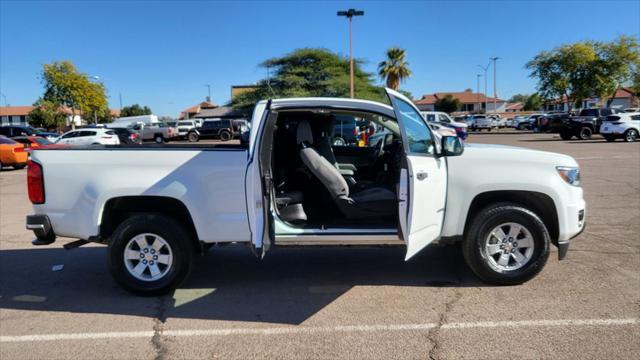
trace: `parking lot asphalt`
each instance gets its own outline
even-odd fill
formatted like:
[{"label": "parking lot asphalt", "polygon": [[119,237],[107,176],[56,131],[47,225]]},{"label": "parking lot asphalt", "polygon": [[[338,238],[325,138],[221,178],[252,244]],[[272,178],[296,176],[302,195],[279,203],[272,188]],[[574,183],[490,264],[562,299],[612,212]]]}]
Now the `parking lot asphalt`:
[{"label": "parking lot asphalt", "polygon": [[[31,247],[32,235],[24,229],[24,216],[32,210],[26,196],[25,171],[0,171],[0,359],[136,358],[141,359],[196,358],[220,359],[273,358],[348,358],[371,359],[408,358],[637,358],[640,348],[640,143],[607,143],[600,138],[588,141],[563,141],[551,134],[470,134],[469,142],[506,144],[573,155],[582,167],[582,178],[588,210],[586,231],[573,242],[566,260],[558,262],[555,247],[543,272],[524,285],[505,287],[487,286],[476,279],[464,263],[458,246],[432,246],[405,264],[402,248],[294,248],[276,249],[262,260],[256,259],[247,248],[231,246],[215,248],[196,261],[191,278],[170,297],[136,297],[124,291],[113,282],[106,267],[106,248],[91,245],[68,251],[60,246],[71,239],[61,239],[51,246]],[[62,270],[52,271],[53,265],[63,265]]]}]

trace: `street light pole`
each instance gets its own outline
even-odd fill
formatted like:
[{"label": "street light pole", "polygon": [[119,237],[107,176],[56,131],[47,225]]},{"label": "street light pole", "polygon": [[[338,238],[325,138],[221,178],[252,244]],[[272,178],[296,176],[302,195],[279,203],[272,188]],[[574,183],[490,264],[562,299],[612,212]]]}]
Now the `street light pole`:
[{"label": "street light pole", "polygon": [[485,99],[484,103],[485,113],[487,109],[487,71],[490,66],[490,62],[486,67],[481,66],[483,65],[479,65],[477,66],[484,70],[484,93]]},{"label": "street light pole", "polygon": [[354,98],[355,93],[354,88],[354,66],[353,62],[352,39],[352,18],[355,16],[363,16],[365,11],[356,10],[352,8],[345,11],[338,11],[337,14],[339,16],[344,16],[348,18],[349,24],[349,39],[350,73],[350,97]]},{"label": "street light pole", "polygon": [[493,78],[494,84],[494,89],[493,93],[494,101],[494,108],[493,110],[495,115],[497,112],[497,93],[496,74],[496,61],[500,58],[498,57],[494,57],[489,59],[493,61],[493,74],[494,80]]},{"label": "street light pole", "polygon": [[208,89],[208,99],[207,97],[208,102],[211,102],[211,86],[212,85],[208,84],[203,85],[206,86]]},{"label": "street light pole", "polygon": [[479,91],[480,83],[480,77],[482,77],[482,75],[481,74],[477,74],[477,89],[476,98],[478,106],[482,107],[481,106],[480,104],[481,104],[479,96],[480,95]]}]

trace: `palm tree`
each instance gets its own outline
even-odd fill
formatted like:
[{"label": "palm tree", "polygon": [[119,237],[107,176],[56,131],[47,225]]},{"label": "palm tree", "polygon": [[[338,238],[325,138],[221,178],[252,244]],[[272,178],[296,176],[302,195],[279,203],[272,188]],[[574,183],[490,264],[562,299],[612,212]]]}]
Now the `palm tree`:
[{"label": "palm tree", "polygon": [[378,63],[378,74],[382,79],[386,79],[386,86],[391,89],[398,90],[399,84],[412,75],[412,74],[408,67],[409,64],[406,60],[406,51],[397,47],[393,47],[388,49],[386,53],[387,59]]}]

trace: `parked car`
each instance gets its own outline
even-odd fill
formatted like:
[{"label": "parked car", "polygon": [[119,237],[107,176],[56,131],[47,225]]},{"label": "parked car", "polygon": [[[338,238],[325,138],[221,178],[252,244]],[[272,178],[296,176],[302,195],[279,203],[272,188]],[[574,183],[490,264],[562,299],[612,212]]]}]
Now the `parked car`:
[{"label": "parked car", "polygon": [[335,116],[335,124],[332,144],[336,146],[342,146],[358,144],[361,139],[362,141],[362,132],[368,125],[367,121],[360,121],[354,116],[343,114],[339,114]]},{"label": "parked car", "polygon": [[177,129],[178,135],[179,137],[184,138],[186,137],[190,130],[196,128],[196,124],[194,120],[182,120],[177,122]]},{"label": "parked car", "polygon": [[593,134],[598,134],[603,120],[603,119],[610,115],[623,113],[621,110],[612,108],[592,108],[590,109],[582,109],[578,116],[571,117],[570,121],[565,122],[563,127],[558,130],[561,138],[564,140],[569,140],[575,137],[582,140],[587,140],[591,138]]},{"label": "parked car", "polygon": [[444,112],[430,111],[422,111],[421,113],[429,123],[436,123],[448,127],[453,128],[460,139],[465,140],[468,136],[467,131],[468,127],[467,123],[454,121],[448,114]]},{"label": "parked car", "polygon": [[[544,268],[552,244],[559,248],[558,257],[564,259],[571,240],[585,229],[585,208],[578,164],[571,156],[522,148],[485,145],[464,145],[458,137],[444,136],[438,140],[412,101],[396,91],[386,89],[393,106],[359,99],[331,98],[274,99],[256,103],[249,146],[223,144],[205,148],[188,145],[170,149],[134,148],[111,151],[107,148],[34,151],[28,170],[28,193],[35,213],[26,217],[26,227],[35,233],[34,245],[52,244],[58,236],[83,240],[65,244],[68,249],[92,242],[107,245],[108,265],[116,281],[129,291],[149,295],[169,292],[188,276],[196,250],[218,243],[246,244],[260,259],[284,245],[349,245],[358,246],[384,245],[405,247],[404,260],[409,260],[433,242],[460,242],[466,263],[479,278],[491,284],[520,284],[536,276]],[[350,146],[330,149],[331,134],[314,130],[325,126],[330,114],[340,112],[359,113],[358,117],[389,130],[392,135],[378,148]],[[349,184],[336,165],[348,159],[362,177]]]},{"label": "parked car", "polygon": [[24,151],[24,145],[9,138],[3,135],[0,135],[0,170],[5,166],[11,166],[17,170],[24,168],[27,164],[28,158],[28,153]]},{"label": "parked car", "polygon": [[20,143],[24,145],[24,151],[29,153],[33,150],[37,149],[52,148],[61,147],[65,147],[65,145],[61,145],[55,144],[45,138],[40,137],[36,136],[21,136],[17,137],[14,137],[13,140]]},{"label": "parked car", "polygon": [[60,144],[76,146],[87,145],[94,145],[98,144],[107,145],[116,145],[120,144],[119,139],[114,130],[110,129],[101,129],[98,128],[94,129],[87,129],[73,130],[65,133],[57,139],[56,144]]},{"label": "parked car", "polygon": [[513,118],[509,118],[505,120],[505,127],[509,128],[513,128],[514,126],[514,120]]},{"label": "parked car", "polygon": [[201,127],[192,128],[187,134],[187,138],[189,142],[196,142],[202,139],[208,138],[211,139],[218,139],[222,141],[228,141],[241,134],[235,130],[232,120],[227,119],[225,120],[208,120],[204,121]]},{"label": "parked car", "polygon": [[480,131],[484,129],[490,131],[491,131],[494,126],[493,125],[492,119],[491,119],[484,115],[476,114],[478,115],[473,115],[468,118],[467,121],[468,126],[471,131]]},{"label": "parked car", "polygon": [[173,128],[166,125],[162,123],[156,123],[151,125],[137,124],[129,128],[131,130],[137,132],[140,142],[149,141],[153,141],[156,143],[163,143],[168,142],[174,138],[179,136],[177,131]]},{"label": "parked car", "polygon": [[518,119],[516,125],[515,123],[515,128],[518,130],[533,130],[534,127],[537,122],[538,118],[545,116],[545,114],[532,114],[522,119]]},{"label": "parked car", "polygon": [[615,141],[615,139],[621,138],[628,142],[636,142],[640,133],[640,112],[636,112],[634,113],[622,113],[607,116],[601,124],[600,133],[606,140],[610,142]]},{"label": "parked car", "polygon": [[526,120],[528,116],[526,115],[517,115],[512,119],[511,126],[509,127],[516,128],[517,128],[520,123]]},{"label": "parked car", "polygon": [[132,129],[121,127],[109,127],[109,129],[113,130],[118,137],[120,144],[137,144],[141,143],[140,136],[138,132]]},{"label": "parked car", "polygon": [[45,138],[51,141],[55,141],[59,134],[50,132],[45,132],[35,128],[28,126],[24,126],[9,125],[5,126],[0,126],[0,134],[5,136],[11,138],[19,136],[37,136]]}]

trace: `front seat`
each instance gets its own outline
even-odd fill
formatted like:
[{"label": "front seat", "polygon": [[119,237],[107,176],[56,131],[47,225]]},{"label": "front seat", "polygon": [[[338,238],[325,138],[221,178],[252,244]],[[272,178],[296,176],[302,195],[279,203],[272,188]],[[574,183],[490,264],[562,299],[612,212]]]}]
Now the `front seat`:
[{"label": "front seat", "polygon": [[337,168],[321,155],[312,147],[314,139],[310,124],[306,121],[302,121],[298,124],[297,133],[297,142],[300,147],[300,158],[305,166],[324,186],[329,192],[334,202],[345,217],[351,219],[385,218],[397,215],[398,207],[396,194],[387,188],[373,186],[350,194],[349,186]]}]

